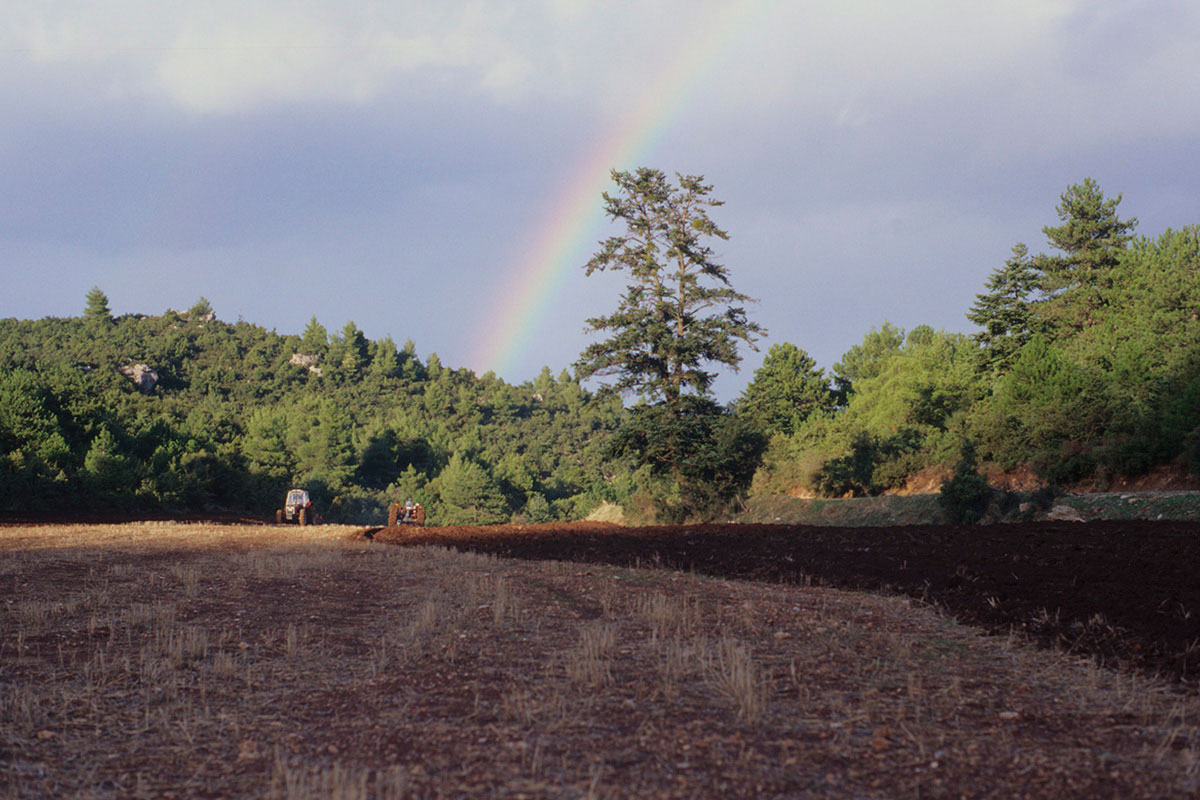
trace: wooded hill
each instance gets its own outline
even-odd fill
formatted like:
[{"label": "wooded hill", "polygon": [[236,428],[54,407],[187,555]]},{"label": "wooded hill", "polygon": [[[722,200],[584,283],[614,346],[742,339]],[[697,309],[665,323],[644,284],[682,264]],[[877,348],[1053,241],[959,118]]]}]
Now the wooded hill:
[{"label": "wooded hill", "polygon": [[410,496],[427,505],[431,520],[445,523],[507,521],[515,511],[535,521],[584,513],[605,497],[615,497],[599,457],[605,439],[621,418],[620,400],[596,398],[564,373],[554,378],[547,368],[535,381],[519,386],[442,365],[435,354],[421,362],[411,341],[399,349],[390,338],[370,342],[352,322],[332,337],[314,318],[301,336],[285,336],[245,322],[230,324],[217,320],[205,300],[188,312],[111,317],[104,294],[93,289],[84,317],[34,321],[0,320],[0,506],[6,509],[231,510],[270,514],[291,485],[309,488],[320,511],[331,519],[379,519],[389,504]]},{"label": "wooded hill", "polygon": [[833,367],[833,387],[810,360],[787,373],[805,376],[802,386],[793,381],[791,409],[767,402],[779,392],[754,385],[780,376],[759,371],[742,401],[775,433],[755,481],[755,492],[771,493],[801,485],[820,495],[872,494],[903,485],[907,478],[923,470],[973,472],[978,461],[1004,470],[1030,466],[1045,484],[1139,475],[1160,464],[1200,471],[1200,226],[1167,231],[1153,238],[1133,236],[1136,219],[1122,220],[1116,212],[1121,197],[1108,198],[1089,179],[1066,190],[1057,208],[1060,224],[1043,228],[1052,252],[1033,256],[1025,244],[1016,244],[1009,260],[994,271],[966,317],[983,330],[971,337],[919,326],[907,332],[887,323],[871,331]]},{"label": "wooded hill", "polygon": [[701,386],[666,413],[652,404],[625,409],[618,397],[587,391],[565,371],[516,386],[417,356],[413,342],[368,341],[352,321],[331,336],[314,317],[302,335],[282,335],[245,322],[222,323],[203,299],[186,312],[113,317],[99,288],[88,295],[83,317],[0,321],[0,510],[225,510],[270,515],[290,486],[306,487],[329,519],[382,520],[388,505],[410,496],[426,505],[431,523],[577,518],[605,500],[632,506],[641,520],[669,508],[671,517],[711,515],[740,493],[874,494],[895,488],[921,472],[975,476],[978,465],[1002,469],[1032,468],[1045,484],[1136,475],[1165,464],[1200,472],[1200,226],[1142,238],[1092,180],[1067,188],[1057,209],[1060,224],[1043,228],[1051,253],[1035,255],[1023,243],[994,271],[966,317],[981,329],[974,335],[881,324],[826,372],[798,346],[773,344],[742,395],[727,408],[717,407]]}]

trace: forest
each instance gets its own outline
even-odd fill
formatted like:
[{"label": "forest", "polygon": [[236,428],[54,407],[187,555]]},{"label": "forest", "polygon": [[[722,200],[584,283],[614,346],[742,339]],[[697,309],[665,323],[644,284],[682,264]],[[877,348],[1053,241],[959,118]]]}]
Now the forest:
[{"label": "forest", "polygon": [[[411,497],[425,505],[434,524],[577,519],[610,501],[642,521],[713,517],[749,494],[804,492],[827,497],[880,494],[923,474],[978,480],[979,471],[1031,470],[1046,486],[1137,475],[1163,465],[1200,472],[1200,225],[1144,237],[1090,178],[1063,192],[1041,254],[1020,243],[992,273],[965,317],[977,330],[972,334],[880,323],[826,371],[795,343],[772,343],[738,399],[721,407],[711,398],[703,371],[655,398],[621,363],[596,344],[573,366],[519,385],[418,356],[414,342],[369,341],[352,321],[331,333],[314,317],[301,334],[284,335],[247,322],[222,322],[203,297],[186,311],[114,316],[100,287],[87,294],[80,317],[0,320],[0,511],[223,511],[269,515],[290,486],[307,487],[328,520],[379,521],[389,504]],[[747,343],[763,332],[743,318],[715,333],[719,363],[737,366],[736,339]],[[606,372],[618,375],[615,387],[590,388]]]}]

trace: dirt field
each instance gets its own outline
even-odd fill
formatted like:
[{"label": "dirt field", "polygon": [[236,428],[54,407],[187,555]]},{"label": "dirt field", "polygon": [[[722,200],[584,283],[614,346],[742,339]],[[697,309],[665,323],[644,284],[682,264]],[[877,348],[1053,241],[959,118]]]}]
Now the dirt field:
[{"label": "dirt field", "polygon": [[565,560],[622,565],[652,565],[718,577],[900,593],[939,605],[960,619],[996,634],[1016,629],[1045,644],[1096,658],[1099,663],[1183,681],[1195,688],[1200,675],[1200,527],[1190,522],[1120,521],[1086,523],[1042,523],[979,526],[827,527],[744,525],[631,528],[585,523],[562,525],[367,530],[377,542],[441,544],[505,557]]},{"label": "dirt field", "polygon": [[[909,599],[765,582],[781,573],[763,568],[758,580],[733,581],[660,569],[499,558],[425,546],[381,546],[410,532],[381,531],[371,543],[354,529],[153,524],[138,525],[0,527],[0,797],[537,798],[921,797],[1148,798],[1192,795],[1200,790],[1200,699],[1168,683],[1111,671],[1002,637],[987,637]],[[691,558],[698,572],[723,530],[685,531],[658,560]],[[573,529],[584,554],[623,546],[613,530]],[[778,545],[777,531],[751,531],[753,546]],[[651,530],[635,539],[645,548],[663,533]],[[984,581],[968,568],[961,582]]]}]

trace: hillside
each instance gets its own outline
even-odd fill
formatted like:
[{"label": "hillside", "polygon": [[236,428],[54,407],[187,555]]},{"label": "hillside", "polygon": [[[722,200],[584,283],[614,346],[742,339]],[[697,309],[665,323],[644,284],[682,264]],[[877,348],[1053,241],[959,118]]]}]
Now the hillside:
[{"label": "hillside", "polygon": [[388,504],[411,496],[426,505],[434,522],[484,522],[508,520],[515,512],[536,520],[579,515],[612,493],[600,465],[600,449],[621,415],[620,401],[598,399],[564,373],[555,379],[547,369],[535,380],[519,386],[442,365],[435,353],[421,361],[411,340],[399,349],[390,338],[369,342],[352,322],[331,336],[314,318],[301,336],[283,335],[246,322],[223,323],[203,301],[187,312],[111,317],[102,302],[82,317],[0,321],[0,510],[225,510],[270,514],[291,484],[308,487],[327,519],[381,519]]}]

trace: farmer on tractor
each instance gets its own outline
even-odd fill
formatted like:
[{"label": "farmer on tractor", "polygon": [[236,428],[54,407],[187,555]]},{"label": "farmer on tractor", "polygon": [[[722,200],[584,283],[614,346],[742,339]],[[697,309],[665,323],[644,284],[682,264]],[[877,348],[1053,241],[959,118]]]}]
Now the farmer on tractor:
[{"label": "farmer on tractor", "polygon": [[394,527],[398,524],[405,525],[423,526],[425,522],[426,510],[409,496],[403,505],[396,503],[389,508],[388,527]]},{"label": "farmer on tractor", "polygon": [[283,508],[276,511],[276,523],[295,522],[302,526],[315,523],[317,521],[314,514],[313,504],[308,492],[302,489],[292,489],[287,494]]}]

